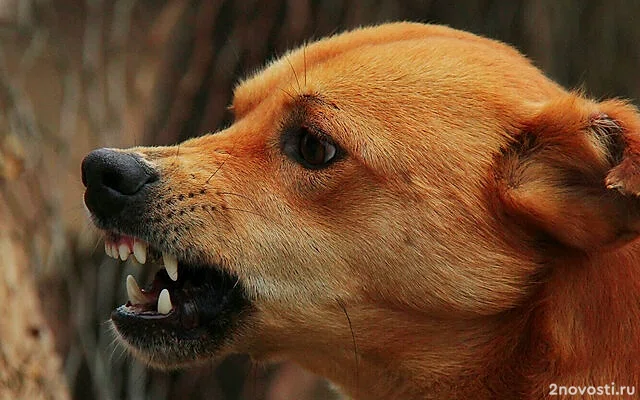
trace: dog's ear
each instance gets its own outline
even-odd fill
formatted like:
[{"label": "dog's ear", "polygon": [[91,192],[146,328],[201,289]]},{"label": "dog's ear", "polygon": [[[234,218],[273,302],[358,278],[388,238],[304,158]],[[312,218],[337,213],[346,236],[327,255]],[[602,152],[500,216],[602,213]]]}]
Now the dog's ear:
[{"label": "dog's ear", "polygon": [[640,117],[634,107],[622,101],[614,100],[596,103],[574,94],[547,104],[519,129],[512,141],[497,158],[494,171],[498,208],[512,221],[565,245],[587,251],[601,247],[619,244],[640,235]]}]

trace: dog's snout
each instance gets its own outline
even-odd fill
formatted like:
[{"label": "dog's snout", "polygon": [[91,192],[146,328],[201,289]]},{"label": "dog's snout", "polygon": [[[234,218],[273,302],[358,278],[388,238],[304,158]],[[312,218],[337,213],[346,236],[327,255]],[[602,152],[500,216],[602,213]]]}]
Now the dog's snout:
[{"label": "dog's snout", "polygon": [[130,199],[135,197],[141,191],[144,186],[157,180],[157,174],[154,170],[142,163],[139,157],[133,154],[103,148],[93,151],[86,156],[82,163],[82,182],[86,188],[85,201],[91,211],[102,216],[108,216],[119,211]]}]

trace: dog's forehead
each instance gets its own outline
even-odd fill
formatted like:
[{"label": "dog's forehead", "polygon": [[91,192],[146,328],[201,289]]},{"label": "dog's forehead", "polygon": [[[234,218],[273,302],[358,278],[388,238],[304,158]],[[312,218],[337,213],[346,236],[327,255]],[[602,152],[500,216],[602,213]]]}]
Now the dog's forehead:
[{"label": "dog's forehead", "polygon": [[[444,167],[460,168],[451,161],[470,159],[463,154],[485,154],[475,159],[480,170],[491,162],[491,155],[508,141],[507,131],[526,119],[542,104],[562,89],[549,80],[522,55],[510,47],[499,42],[443,27],[401,23],[357,30],[314,43],[294,51],[274,62],[261,72],[237,86],[233,108],[239,117],[269,103],[269,109],[279,109],[274,104],[291,102],[291,98],[300,95],[318,95],[339,110],[335,119],[340,127],[330,133],[344,135],[342,143],[358,149],[351,154],[361,158],[362,163],[382,172],[406,168],[410,165],[438,164]],[[427,174],[432,169],[422,168]],[[391,152],[399,156],[388,157]]]},{"label": "dog's forehead", "polygon": [[[314,70],[321,70],[328,65],[334,70],[323,78],[332,76],[337,80],[344,76],[360,73],[369,66],[371,72],[385,73],[384,68],[403,64],[408,71],[412,66],[406,63],[418,57],[429,57],[433,66],[447,58],[458,58],[458,67],[462,67],[460,60],[470,66],[479,61],[477,58],[504,60],[511,66],[529,67],[527,73],[535,75],[529,89],[533,92],[538,92],[540,87],[551,84],[548,80],[541,85],[542,77],[519,52],[500,42],[441,26],[410,23],[393,23],[375,27],[358,29],[303,46],[274,61],[264,69],[240,82],[236,88],[233,107],[237,115],[241,115],[251,110],[272,94],[280,90],[296,89],[311,84],[310,79],[314,79]],[[374,53],[379,61],[362,65],[366,60],[358,59],[358,55],[363,56],[367,53]],[[437,43],[439,50],[430,54],[419,48],[420,44],[427,45]],[[475,53],[461,56],[460,51],[466,52],[475,47]],[[408,51],[407,43],[414,43],[414,51]],[[335,69],[342,63],[345,67],[342,72]],[[455,74],[455,67],[449,70],[449,74]]]}]

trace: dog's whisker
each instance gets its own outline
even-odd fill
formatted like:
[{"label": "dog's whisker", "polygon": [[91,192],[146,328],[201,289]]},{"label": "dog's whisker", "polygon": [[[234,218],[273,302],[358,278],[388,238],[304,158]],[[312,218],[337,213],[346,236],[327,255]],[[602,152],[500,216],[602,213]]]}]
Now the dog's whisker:
[{"label": "dog's whisker", "polygon": [[[353,349],[354,353],[355,369],[355,373],[356,391],[359,386],[359,354],[356,339],[351,320],[345,306],[340,299],[336,299],[337,304],[341,307],[346,317],[350,331],[352,339]],[[357,398],[357,392],[356,395]]]},{"label": "dog's whisker", "polygon": [[306,57],[307,43],[305,42],[302,49],[303,51],[303,57],[304,75],[304,81],[305,89],[307,86],[307,62]]},{"label": "dog's whisker", "polygon": [[227,156],[214,172],[211,175],[205,182],[205,184],[208,184],[210,181],[218,172],[222,167],[226,161],[228,157],[229,156]]},{"label": "dog's whisker", "polygon": [[[252,207],[255,211],[257,207],[256,203],[255,205],[255,200],[247,196],[232,192],[217,192],[217,194],[222,195],[226,195],[233,196],[244,199],[248,201],[248,205]],[[225,208],[229,209],[229,206]],[[234,209],[232,208],[232,210],[236,210]]]},{"label": "dog's whisker", "polygon": [[231,155],[235,149],[235,143],[231,151],[226,154],[226,156],[222,162],[212,174],[206,181],[205,184],[209,184],[210,180],[219,172]]},{"label": "dog's whisker", "polygon": [[292,71],[297,85],[298,90],[298,94],[301,95],[302,93],[302,89],[296,72],[295,69],[292,64],[289,57],[287,55],[286,60],[287,62],[291,68]]},{"label": "dog's whisker", "polygon": [[211,175],[206,181],[205,184],[208,184],[213,177],[215,176],[225,163],[228,157],[229,156],[227,156],[214,172]]},{"label": "dog's whisker", "polygon": [[279,87],[278,89],[284,93],[293,100],[296,100],[296,97],[283,88]]},{"label": "dog's whisker", "polygon": [[239,244],[240,242],[241,244],[242,240],[235,227],[235,226],[228,217],[225,213],[223,213],[216,209],[216,212],[224,218],[229,226],[231,227],[234,232],[238,241]]},{"label": "dog's whisker", "polygon": [[[217,230],[219,229],[215,229],[213,230],[217,238],[221,241],[222,237],[221,233]],[[216,219],[214,217],[209,210],[205,210],[210,217],[213,221],[215,223],[217,223]]]},{"label": "dog's whisker", "polygon": [[[239,244],[240,242],[241,244],[241,238],[234,226],[230,221],[227,216],[223,213],[218,212],[218,214],[222,215],[225,219],[228,225],[231,227],[235,234]],[[217,221],[217,219],[213,216],[209,210],[206,210],[207,214],[208,213],[212,220]]]},{"label": "dog's whisker", "polygon": [[231,290],[234,290],[238,285],[240,281],[240,280],[239,276],[236,280],[236,281],[232,287]]},{"label": "dog's whisker", "polygon": [[237,208],[225,207],[225,210],[235,211],[248,213],[251,214],[262,217],[263,218],[269,221],[271,221],[273,220],[267,217],[267,216],[260,213],[248,210],[241,209]]},{"label": "dog's whisker", "polygon": [[102,238],[101,237],[97,237],[94,239],[94,243],[95,242],[91,251],[90,254],[95,254],[99,247],[101,242],[102,242]]},{"label": "dog's whisker", "polygon": [[224,195],[229,195],[238,197],[243,198],[251,202],[255,201],[253,199],[247,196],[242,195],[237,193],[232,192],[228,192],[218,191],[217,194]]}]

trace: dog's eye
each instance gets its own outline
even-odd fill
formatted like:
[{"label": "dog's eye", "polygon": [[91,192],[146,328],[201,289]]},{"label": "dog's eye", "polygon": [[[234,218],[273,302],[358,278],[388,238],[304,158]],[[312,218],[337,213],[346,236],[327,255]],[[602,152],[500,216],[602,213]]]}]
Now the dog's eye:
[{"label": "dog's eye", "polygon": [[302,127],[299,126],[293,129],[285,129],[285,133],[281,136],[281,146],[283,152],[292,159],[307,169],[321,169],[330,165],[344,154],[338,145],[326,134],[314,128]]},{"label": "dog's eye", "polygon": [[305,130],[302,133],[299,144],[299,153],[302,160],[310,166],[316,168],[321,167],[329,163],[336,155],[336,146],[327,140],[319,138],[315,135]]}]

